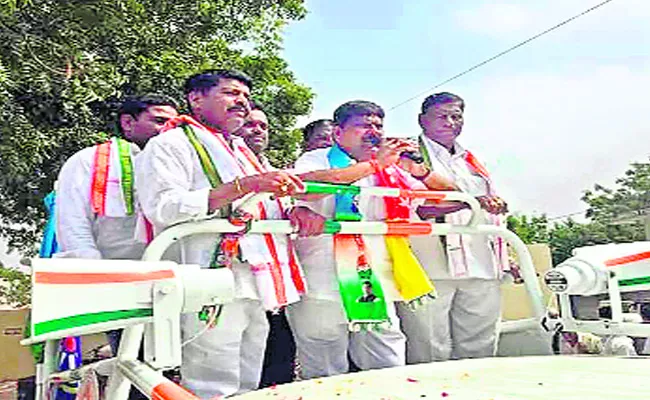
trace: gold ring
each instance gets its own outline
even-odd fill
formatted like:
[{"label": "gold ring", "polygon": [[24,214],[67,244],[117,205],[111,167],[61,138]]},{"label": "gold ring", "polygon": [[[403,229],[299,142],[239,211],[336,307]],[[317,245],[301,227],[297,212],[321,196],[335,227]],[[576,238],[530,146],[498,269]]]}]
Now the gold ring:
[{"label": "gold ring", "polygon": [[280,191],[281,193],[285,193],[288,192],[289,188],[289,185],[286,183],[285,183],[280,186]]}]

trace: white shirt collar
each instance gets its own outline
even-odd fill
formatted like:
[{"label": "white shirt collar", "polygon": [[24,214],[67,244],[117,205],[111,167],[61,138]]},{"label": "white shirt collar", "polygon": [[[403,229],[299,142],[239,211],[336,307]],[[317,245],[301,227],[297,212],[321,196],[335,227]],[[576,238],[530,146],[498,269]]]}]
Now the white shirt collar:
[{"label": "white shirt collar", "polygon": [[436,142],[427,137],[423,132],[421,135],[424,141],[431,150],[435,153],[438,158],[443,155],[447,158],[454,158],[465,157],[466,149],[460,145],[456,140],[454,143],[454,147],[455,151],[453,155],[449,152],[447,148]]}]

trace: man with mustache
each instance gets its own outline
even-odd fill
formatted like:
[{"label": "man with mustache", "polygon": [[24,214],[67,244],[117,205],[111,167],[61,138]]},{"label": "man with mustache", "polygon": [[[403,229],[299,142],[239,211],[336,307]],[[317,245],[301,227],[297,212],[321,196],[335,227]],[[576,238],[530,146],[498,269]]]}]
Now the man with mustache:
[{"label": "man with mustache", "polygon": [[[360,251],[358,260],[363,259],[363,265],[358,265],[357,271],[371,271],[383,288],[381,298],[378,302],[358,303],[363,307],[384,307],[392,324],[366,332],[350,332],[338,280],[336,240],[329,234],[309,238],[301,237],[296,242],[296,247],[309,284],[309,292],[301,302],[291,305],[288,310],[289,321],[293,330],[298,349],[298,356],[304,379],[348,373],[348,356],[362,370],[404,365],[405,338],[399,328],[394,302],[402,299],[393,279],[392,263],[389,258],[383,236],[355,236],[354,240]],[[338,107],[334,113],[334,145],[329,148],[317,149],[303,154],[296,162],[295,169],[304,180],[364,186],[378,186],[378,173],[388,169],[400,176],[413,188],[447,189],[446,185],[426,169],[411,163],[403,163],[400,154],[414,147],[397,139],[384,139],[383,120],[385,111],[377,104],[366,101],[351,101]],[[315,212],[320,216],[310,218],[313,226],[305,228],[306,232],[322,230],[322,225],[326,219],[338,218],[339,206],[344,200],[336,196],[322,196],[297,203],[293,216]],[[365,221],[382,221],[386,219],[385,199],[361,195],[349,204],[351,213]],[[419,179],[414,178],[397,166],[398,162]],[[360,294],[363,280],[359,280],[357,289]],[[365,258],[366,251],[370,259]]]},{"label": "man with mustache", "polygon": [[[500,281],[508,259],[502,239],[476,235],[449,235],[445,237],[432,236],[410,237],[414,252],[436,286],[438,297],[414,313],[404,307],[399,308],[402,327],[407,337],[407,363],[417,363],[453,359],[485,357],[494,355],[496,348],[496,326],[500,313]],[[424,100],[419,120],[423,132],[420,137],[420,149],[428,166],[434,171],[450,180],[462,191],[478,198],[485,212],[481,217],[488,223],[501,224],[501,214],[507,213],[507,205],[496,193],[488,172],[471,153],[458,144],[457,139],[463,128],[465,103],[459,96],[449,93],[439,93],[430,96]],[[471,213],[462,206],[444,207],[421,207],[419,212],[422,216],[453,224],[466,224]]]},{"label": "man with mustache", "polygon": [[[165,133],[151,141],[142,156],[138,171],[139,182],[143,183],[138,194],[144,211],[151,221],[157,234],[167,227],[179,222],[214,214],[223,218],[231,217],[241,198],[250,193],[271,193],[277,198],[294,194],[302,188],[301,179],[281,171],[265,172],[254,155],[241,139],[232,135],[245,123],[248,114],[252,82],[245,74],[236,71],[212,70],[193,75],[185,83],[185,94],[192,116],[183,116],[169,122]],[[165,255],[180,263],[198,264],[204,267],[227,267],[232,269],[235,279],[235,301],[222,307],[216,325],[188,344],[183,349],[181,370],[182,385],[204,399],[241,393],[258,388],[268,330],[265,310],[276,310],[298,300],[305,289],[301,271],[289,246],[287,235],[272,234],[266,235],[199,234],[182,239]],[[261,219],[284,219],[284,211],[275,200],[265,200],[254,206],[253,217]],[[198,315],[182,315],[182,338],[186,341],[205,329],[205,324]],[[278,274],[290,277],[279,282],[274,279]],[[299,224],[304,214],[293,218]]]},{"label": "man with mustache", "polygon": [[[267,311],[267,317],[270,327],[265,354],[260,387],[264,387],[291,382],[294,377],[296,345],[287,320],[285,310],[275,312]],[[269,145],[269,124],[268,119],[260,103],[251,101],[251,110],[243,125],[235,134],[243,138],[246,144],[255,154],[266,171],[276,170],[270,163],[264,153]]]},{"label": "man with mustache", "polygon": [[312,121],[303,128],[303,147],[305,152],[321,148],[329,148],[332,144],[332,135],[334,128],[333,121],[329,119],[318,119],[320,120]]}]

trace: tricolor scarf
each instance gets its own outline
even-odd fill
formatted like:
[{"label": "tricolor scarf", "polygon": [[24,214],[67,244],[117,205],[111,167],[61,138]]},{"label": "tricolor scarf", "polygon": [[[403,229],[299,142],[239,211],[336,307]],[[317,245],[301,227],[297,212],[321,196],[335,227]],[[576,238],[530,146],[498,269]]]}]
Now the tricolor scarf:
[{"label": "tricolor scarf", "polygon": [[[248,234],[244,235],[222,235],[222,239],[216,245],[215,254],[221,254],[231,259],[226,261],[224,265],[230,265],[233,257],[238,257],[249,264],[255,278],[258,291],[266,310],[276,311],[285,306],[300,300],[300,296],[306,292],[303,273],[287,235],[273,234]],[[163,131],[178,127],[182,128],[199,157],[204,172],[213,189],[223,183],[231,182],[237,177],[241,178],[266,172],[266,169],[240,138],[234,138],[231,148],[221,134],[199,123],[191,117],[184,115],[168,122]],[[279,200],[272,201],[258,202],[253,218],[258,219],[283,219],[286,213]],[[222,214],[228,214],[230,210],[224,210]],[[232,203],[235,207],[242,201]]]},{"label": "tricolor scarf", "polygon": [[151,224],[140,210],[135,201],[132,144],[121,138],[114,137],[108,141],[96,146],[92,168],[92,175],[90,191],[91,208],[94,213],[100,216],[114,217],[118,218],[136,215],[137,219],[135,239],[144,243],[149,243],[153,238],[153,229]]},{"label": "tricolor scarf", "polygon": [[[385,241],[388,252],[393,264],[393,275],[398,290],[407,304],[413,307],[430,298],[436,298],[435,288],[418,260],[412,252],[407,236],[397,235],[386,235]],[[411,216],[411,204],[410,199],[391,197],[385,197],[386,221],[409,221]],[[398,169],[393,166],[377,171],[376,175],[380,186],[404,189],[412,189],[406,178]]]},{"label": "tricolor scarf", "polygon": [[[361,235],[347,234],[335,234],[333,238],[334,242],[334,251],[339,289],[346,314],[351,326],[366,324],[372,326],[389,321],[384,293],[378,278],[373,272],[367,248]],[[360,221],[362,217],[356,204],[354,195],[346,194],[336,194],[335,199],[335,221]],[[352,164],[352,158],[335,143],[327,154],[330,167],[338,169],[347,167]],[[371,289],[372,296],[364,296],[364,287]]]},{"label": "tricolor scarf", "polygon": [[[449,262],[450,273],[454,278],[467,277],[469,273],[467,261],[467,236],[459,234],[448,234],[447,239],[447,258]],[[495,237],[490,239],[489,243],[493,260],[493,264],[497,269],[496,273],[498,278],[502,275],[508,263],[507,248],[502,238]],[[486,185],[488,195],[496,195],[493,183],[487,170],[470,151],[465,150],[463,158],[471,173],[482,178]],[[449,171],[447,166],[442,163],[435,157],[430,157],[429,148],[421,135],[419,141],[420,150],[428,166],[434,171],[448,171],[450,175],[454,175],[453,171]],[[468,223],[471,217],[471,210],[462,210],[445,216],[445,222],[455,225],[464,225]],[[504,225],[504,216],[485,213],[488,223],[499,226]],[[461,190],[466,191],[461,180],[455,180]]]},{"label": "tricolor scarf", "polygon": [[113,137],[112,139],[97,146],[95,151],[92,170],[91,193],[91,210],[99,216],[120,217],[134,215],[134,188],[133,167],[131,153],[131,144],[124,139]]}]

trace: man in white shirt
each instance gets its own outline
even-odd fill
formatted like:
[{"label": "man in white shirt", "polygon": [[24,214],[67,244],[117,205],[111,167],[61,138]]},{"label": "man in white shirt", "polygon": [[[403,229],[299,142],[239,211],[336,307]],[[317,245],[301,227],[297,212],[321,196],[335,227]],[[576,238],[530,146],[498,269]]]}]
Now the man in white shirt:
[{"label": "man in white shirt", "polygon": [[332,144],[332,135],[334,128],[333,120],[328,119],[320,119],[311,122],[304,127],[302,131],[303,133],[303,147],[305,152],[315,150],[321,148],[329,148]]},{"label": "man in white shirt", "polygon": [[[349,332],[348,319],[345,314],[338,283],[334,240],[330,234],[307,238],[299,238],[296,242],[296,248],[307,278],[309,291],[302,301],[289,307],[288,314],[298,348],[298,356],[304,379],[348,373],[348,354],[353,362],[363,370],[404,365],[405,337],[399,329],[394,302],[402,299],[393,279],[392,263],[389,257],[383,236],[364,235],[362,240],[369,255],[368,263],[372,268],[372,273],[380,281],[391,325],[373,331]],[[383,138],[383,122],[384,112],[380,106],[366,101],[353,101],[341,105],[335,112],[334,146],[304,153],[296,162],[295,170],[303,180],[362,186],[378,186],[376,171],[396,167],[403,152],[413,150],[412,146],[400,140]],[[357,207],[364,221],[382,221],[386,219],[384,199],[380,197],[371,197],[362,194],[358,198]],[[336,202],[335,196],[327,196],[309,201],[298,202],[293,215],[297,215],[310,209],[322,216],[320,220],[335,218]],[[404,174],[412,188],[443,188],[436,176],[414,164],[400,162],[419,179],[415,179],[408,174]],[[347,155],[351,164],[346,167],[332,166],[332,153]]]},{"label": "man in white shirt", "polygon": [[[250,193],[271,192],[278,198],[296,193],[303,185],[298,178],[284,172],[263,172],[253,154],[241,138],[232,136],[243,124],[250,111],[249,104],[252,82],[246,75],[235,71],[216,70],[195,74],[185,82],[185,95],[193,116],[182,116],[169,122],[163,135],[152,140],[139,158],[138,181],[143,182],[138,193],[144,213],[153,223],[156,234],[174,223],[215,215],[225,218],[244,196]],[[183,385],[200,397],[208,399],[217,396],[228,396],[258,388],[269,325],[265,316],[268,287],[260,284],[259,278],[269,269],[286,265],[290,258],[287,235],[247,235],[240,237],[232,235],[200,234],[181,239],[164,257],[182,263],[198,264],[204,267],[231,267],[235,280],[235,301],[223,306],[215,326],[196,337],[205,327],[205,323],[194,314],[182,315],[182,340],[193,340],[183,348],[181,371]],[[258,210],[265,210],[266,218],[259,211],[256,217],[270,219],[282,218],[275,201],[258,202]],[[299,298],[295,288],[287,285],[282,292],[295,294],[292,301]],[[287,300],[273,307],[286,306]]]},{"label": "man in white shirt", "polygon": [[[65,162],[58,177],[56,194],[57,238],[60,248],[57,257],[65,257],[103,259],[140,259],[144,250],[144,244],[135,239],[136,213],[122,213],[105,209],[96,212],[92,209],[91,194],[101,188],[92,188],[94,173],[98,174],[100,166],[96,164],[97,146],[92,146],[77,152]],[[133,159],[144,147],[149,139],[157,134],[168,119],[177,115],[175,103],[167,97],[154,95],[125,99],[118,112],[118,123],[123,139],[129,142],[129,158]],[[107,188],[100,195],[124,195],[122,190],[111,191],[111,187],[119,184],[119,178],[110,176],[106,184]],[[118,158],[110,154],[111,161]]]},{"label": "man in white shirt", "polygon": [[[122,103],[118,112],[118,125],[122,138],[84,149],[76,153],[65,162],[58,177],[56,192],[56,235],[60,247],[56,257],[99,259],[140,259],[144,251],[145,242],[136,238],[136,225],[138,221],[138,205],[134,204],[135,194],[135,186],[125,187],[123,181],[133,180],[133,161],[151,137],[157,135],[167,120],[177,115],[176,106],[173,100],[167,97],[158,95],[148,95],[140,97],[128,98]],[[104,173],[108,179],[104,180],[104,186],[100,185],[102,170],[98,156],[104,150],[108,150],[108,160],[113,160],[113,167],[120,166],[121,168],[109,168],[110,161],[104,165]],[[117,350],[121,330],[108,331],[109,343],[114,354]],[[119,156],[120,151],[124,152],[132,169],[124,169]],[[131,194],[129,208],[123,206],[130,200],[124,197],[125,190]],[[102,200],[104,207],[96,207],[98,195]],[[122,147],[116,143],[123,140]]]},{"label": "man in white shirt", "polygon": [[[269,323],[269,334],[268,334],[260,387],[264,387],[292,382],[294,377],[296,346],[286,316],[285,309],[273,312],[267,310],[267,319]],[[260,162],[268,171],[276,170],[270,163],[265,154],[269,144],[269,121],[261,105],[257,102],[251,102],[251,110],[243,125],[235,134],[243,138],[246,144],[255,154]]]},{"label": "man in white shirt", "polygon": [[[496,343],[496,326],[500,313],[500,281],[503,271],[505,243],[493,237],[471,235],[449,235],[445,237],[411,237],[412,249],[434,283],[439,297],[414,312],[400,305],[399,312],[403,330],[407,337],[407,364],[452,359],[494,356]],[[439,93],[429,97],[424,101],[419,119],[423,132],[420,138],[420,150],[432,170],[449,179],[462,191],[477,197],[486,211],[482,217],[488,222],[498,223],[498,216],[507,211],[506,203],[495,194],[490,177],[485,169],[472,154],[461,147],[456,140],[462,131],[463,123],[464,102],[461,98],[450,93]],[[462,206],[445,207],[420,207],[419,214],[427,218],[435,217],[442,222],[461,224],[467,223],[470,212]]]}]

